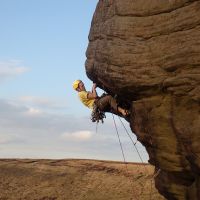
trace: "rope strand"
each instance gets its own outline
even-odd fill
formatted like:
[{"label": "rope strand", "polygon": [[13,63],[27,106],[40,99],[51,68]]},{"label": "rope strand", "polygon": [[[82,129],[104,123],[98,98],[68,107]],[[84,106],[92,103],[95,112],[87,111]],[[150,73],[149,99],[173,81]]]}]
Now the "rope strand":
[{"label": "rope strand", "polygon": [[[117,127],[116,123],[113,112],[112,115],[115,127],[117,136],[120,144],[122,154],[125,166],[127,173],[129,175],[127,164],[125,157],[124,151],[122,145],[121,141]],[[134,198],[137,200],[140,200],[135,196],[136,194],[134,188],[135,187],[132,187],[133,191]],[[128,176],[131,184],[132,186],[133,184],[133,183],[129,176]]]},{"label": "rope strand", "polygon": [[122,154],[124,162],[126,163],[125,157],[122,145],[119,135],[119,134],[115,120],[113,113],[112,115],[113,119],[116,131],[117,135],[119,141]]},{"label": "rope strand", "polygon": [[136,145],[136,143],[139,141],[134,142],[127,129],[119,116],[118,117],[125,130],[133,145],[140,159],[143,164],[143,168],[144,167],[146,172],[148,172],[148,170],[147,170],[141,155]]},{"label": "rope strand", "polygon": [[[136,145],[136,144],[138,141],[137,139],[136,142],[134,142],[128,131],[120,117],[118,116],[119,119],[125,130],[125,131],[130,139],[134,147],[135,148],[138,155],[140,159],[143,164],[143,166],[147,174],[148,174],[149,171],[147,169],[145,165],[141,155]],[[154,175],[150,180],[150,195],[149,193],[150,197],[150,200],[152,199],[152,191],[153,179],[159,174],[160,170],[160,168],[156,174],[154,174]],[[143,187],[144,189],[144,184]]]}]

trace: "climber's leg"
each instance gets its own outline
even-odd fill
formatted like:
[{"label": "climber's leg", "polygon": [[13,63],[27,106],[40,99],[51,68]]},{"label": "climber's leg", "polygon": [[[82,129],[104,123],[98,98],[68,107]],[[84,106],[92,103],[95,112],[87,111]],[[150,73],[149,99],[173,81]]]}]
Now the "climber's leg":
[{"label": "climber's leg", "polygon": [[111,112],[117,115],[121,115],[126,116],[129,114],[128,111],[118,106],[118,105],[115,98],[114,98],[110,95],[106,95],[99,99],[97,103],[98,107],[101,111],[107,112]]},{"label": "climber's leg", "polygon": [[107,96],[100,97],[97,101],[97,105],[100,110],[105,112],[109,112],[110,110],[110,95],[105,95]]}]

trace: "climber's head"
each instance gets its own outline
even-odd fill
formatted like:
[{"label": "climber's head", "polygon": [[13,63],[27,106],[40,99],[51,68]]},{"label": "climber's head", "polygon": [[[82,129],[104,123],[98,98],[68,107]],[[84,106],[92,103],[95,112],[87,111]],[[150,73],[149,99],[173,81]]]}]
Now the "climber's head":
[{"label": "climber's head", "polygon": [[80,92],[81,91],[85,91],[85,87],[83,82],[80,80],[75,80],[73,83],[73,87],[76,91]]}]

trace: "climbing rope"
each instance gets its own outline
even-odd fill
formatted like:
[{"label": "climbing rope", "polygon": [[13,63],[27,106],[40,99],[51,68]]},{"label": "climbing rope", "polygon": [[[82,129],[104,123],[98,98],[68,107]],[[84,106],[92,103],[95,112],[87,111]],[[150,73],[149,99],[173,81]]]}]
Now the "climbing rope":
[{"label": "climbing rope", "polygon": [[98,131],[98,122],[96,122],[96,135]]},{"label": "climbing rope", "polygon": [[[120,145],[123,158],[125,166],[125,167],[127,174],[129,175],[127,163],[125,157],[124,150],[123,149],[121,140],[119,134],[116,123],[113,112],[112,114],[113,120],[116,132],[118,139]],[[138,198],[134,195],[136,194],[134,188],[135,187],[132,187],[134,196],[135,199],[138,200]],[[129,176],[128,176],[130,181],[131,185],[133,185],[133,183]]]},{"label": "climbing rope", "polygon": [[[114,114],[112,114],[113,119],[116,131],[119,142],[121,149],[122,154],[124,162],[125,163],[126,163],[125,156],[122,145],[119,134],[116,123],[114,116]],[[126,164],[126,166],[127,166],[127,165]]]},{"label": "climbing rope", "polygon": [[140,160],[143,164],[145,171],[148,172],[148,171],[143,160],[141,155],[136,145],[138,141],[137,139],[136,142],[134,142],[128,131],[120,117],[118,116],[119,119],[121,123],[124,128],[126,133],[130,139],[133,145],[133,146],[135,149],[138,155]]},{"label": "climbing rope", "polygon": [[[118,116],[119,119],[123,127],[124,127],[125,131],[130,139],[139,157],[143,165],[141,165],[145,168],[144,169],[148,175],[149,172],[146,167],[141,155],[136,145],[138,141],[138,139],[135,143],[133,140],[124,124],[120,117]],[[153,198],[151,198],[152,196],[152,188],[153,182],[152,184],[154,177],[154,175],[150,180],[150,195],[149,193],[150,197],[150,200]],[[142,184],[142,185],[144,189],[144,184]]]},{"label": "climbing rope", "polygon": [[[135,148],[138,155],[143,165],[142,165],[144,168],[147,174],[149,173],[149,172],[146,167],[146,166],[138,149],[136,145],[138,141],[138,139],[135,143],[133,140],[124,124],[120,117],[118,116],[119,119],[125,130],[125,131],[130,139],[134,147]],[[122,143],[120,139],[119,133],[117,127],[115,119],[113,113],[112,115],[113,119],[116,131],[116,132],[119,142],[122,154],[126,169],[127,173],[128,174],[129,174],[128,170],[127,161],[126,163],[125,155],[123,149]],[[150,188],[149,199],[151,200],[152,198],[152,188],[153,182],[155,177],[157,177],[161,170],[159,168],[158,171],[151,177],[150,182]],[[142,185],[144,189],[144,184],[142,184]],[[135,198],[137,198],[136,196]]]}]

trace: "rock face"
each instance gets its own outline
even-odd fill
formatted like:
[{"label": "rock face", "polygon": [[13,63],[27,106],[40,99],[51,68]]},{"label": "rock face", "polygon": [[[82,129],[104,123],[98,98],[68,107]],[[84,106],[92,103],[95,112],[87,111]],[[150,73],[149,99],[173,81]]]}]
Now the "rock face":
[{"label": "rock face", "polygon": [[87,51],[86,70],[88,77],[109,93],[117,95],[121,102],[127,102],[131,110],[130,126],[140,142],[145,145],[150,157],[149,162],[161,171],[156,178],[155,183],[158,190],[166,199],[195,200],[200,200],[200,0],[99,0],[92,22],[89,37],[89,43]]}]

